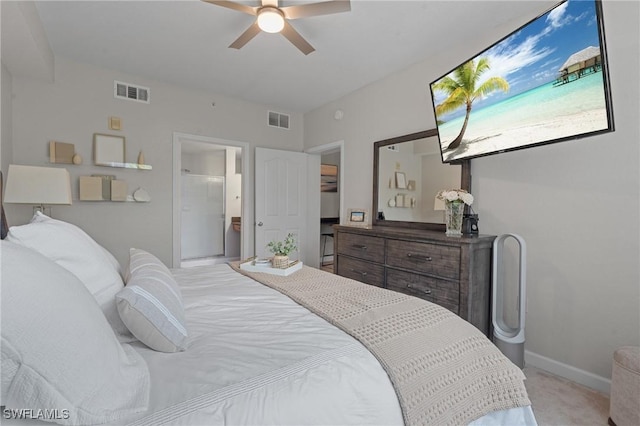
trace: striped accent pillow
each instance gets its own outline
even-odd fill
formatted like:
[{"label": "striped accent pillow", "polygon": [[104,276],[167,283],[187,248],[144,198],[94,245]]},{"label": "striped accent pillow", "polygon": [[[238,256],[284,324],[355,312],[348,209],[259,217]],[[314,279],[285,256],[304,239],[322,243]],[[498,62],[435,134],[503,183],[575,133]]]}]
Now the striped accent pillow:
[{"label": "striped accent pillow", "polygon": [[132,248],[130,252],[129,270],[125,288],[116,295],[117,306],[120,317],[129,330],[144,344],[155,350],[165,352],[177,352],[185,349],[188,336],[181,293],[177,284],[168,268],[155,256],[143,250]]}]

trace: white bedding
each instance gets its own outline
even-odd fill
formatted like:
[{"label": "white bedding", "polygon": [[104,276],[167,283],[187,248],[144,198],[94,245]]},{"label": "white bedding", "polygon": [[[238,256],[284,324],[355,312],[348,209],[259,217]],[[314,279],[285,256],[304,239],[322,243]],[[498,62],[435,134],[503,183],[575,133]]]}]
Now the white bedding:
[{"label": "white bedding", "polygon": [[383,369],[364,347],[349,336],[275,291],[233,271],[225,264],[212,267],[186,269],[173,271],[181,287],[190,337],[186,351],[173,354],[158,353],[137,344],[136,348],[147,361],[151,376],[150,406],[159,412],[139,420],[136,424],[155,425],[165,421],[175,424],[376,424],[385,425],[402,424],[401,412],[392,387]]},{"label": "white bedding", "polygon": [[[226,264],[172,271],[181,287],[190,337],[186,352],[158,353],[137,342],[132,344],[147,362],[151,376],[150,413],[131,419],[131,424],[140,425],[176,424],[193,425],[266,425],[306,424],[341,425],[403,425],[402,414],[393,388],[385,372],[378,362],[359,342],[279,293],[231,270]],[[493,413],[475,421],[472,425],[536,425],[530,406]]]}]

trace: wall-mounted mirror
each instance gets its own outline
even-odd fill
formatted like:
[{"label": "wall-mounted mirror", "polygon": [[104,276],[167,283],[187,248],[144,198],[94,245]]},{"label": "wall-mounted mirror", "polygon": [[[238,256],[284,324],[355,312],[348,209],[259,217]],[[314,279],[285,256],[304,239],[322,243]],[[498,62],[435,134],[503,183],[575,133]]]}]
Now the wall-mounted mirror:
[{"label": "wall-mounted mirror", "polygon": [[437,192],[443,189],[452,189],[459,188],[470,190],[471,184],[469,160],[456,164],[442,164],[436,128],[380,141],[374,143],[374,173],[372,221],[374,225],[409,227],[420,229],[445,230],[444,219],[444,210],[437,210],[435,199]]}]

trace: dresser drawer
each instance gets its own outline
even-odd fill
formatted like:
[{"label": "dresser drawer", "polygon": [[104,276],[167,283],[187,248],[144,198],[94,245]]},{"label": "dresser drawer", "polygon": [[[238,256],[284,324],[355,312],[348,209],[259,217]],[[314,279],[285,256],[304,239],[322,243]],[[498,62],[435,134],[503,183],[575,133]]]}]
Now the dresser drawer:
[{"label": "dresser drawer", "polygon": [[455,279],[459,279],[460,269],[460,248],[449,246],[428,243],[393,240],[387,240],[387,257],[386,261],[387,265],[435,275],[447,278]]},{"label": "dresser drawer", "polygon": [[459,314],[459,283],[442,280],[430,277],[398,270],[387,268],[387,273],[386,280],[388,289],[418,297],[432,302],[442,306],[450,310],[456,314]]},{"label": "dresser drawer", "polygon": [[361,259],[379,263],[384,263],[384,244],[385,240],[382,238],[364,235],[340,232],[338,238],[337,250],[338,254],[344,254]]},{"label": "dresser drawer", "polygon": [[343,256],[338,256],[337,265],[337,274],[341,276],[349,278],[368,284],[380,287],[383,287],[384,281],[384,266],[373,264],[368,262]]}]

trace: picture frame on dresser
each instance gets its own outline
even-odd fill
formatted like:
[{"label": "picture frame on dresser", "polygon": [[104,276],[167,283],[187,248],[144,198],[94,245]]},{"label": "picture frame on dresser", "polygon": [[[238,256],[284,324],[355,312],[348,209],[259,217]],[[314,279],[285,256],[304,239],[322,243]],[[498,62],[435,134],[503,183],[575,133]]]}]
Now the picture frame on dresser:
[{"label": "picture frame on dresser", "polygon": [[368,209],[358,208],[350,208],[348,211],[346,226],[362,228],[368,229],[371,228],[371,221]]}]

